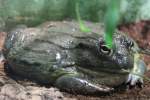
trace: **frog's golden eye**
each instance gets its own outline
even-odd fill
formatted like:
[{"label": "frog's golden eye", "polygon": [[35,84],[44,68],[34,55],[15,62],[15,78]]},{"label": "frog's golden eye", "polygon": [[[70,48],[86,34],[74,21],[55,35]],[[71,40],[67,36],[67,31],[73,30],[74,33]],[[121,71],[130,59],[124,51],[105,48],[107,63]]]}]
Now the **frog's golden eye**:
[{"label": "frog's golden eye", "polygon": [[100,52],[105,55],[111,55],[112,54],[112,50],[110,49],[105,45],[101,45],[100,48]]}]

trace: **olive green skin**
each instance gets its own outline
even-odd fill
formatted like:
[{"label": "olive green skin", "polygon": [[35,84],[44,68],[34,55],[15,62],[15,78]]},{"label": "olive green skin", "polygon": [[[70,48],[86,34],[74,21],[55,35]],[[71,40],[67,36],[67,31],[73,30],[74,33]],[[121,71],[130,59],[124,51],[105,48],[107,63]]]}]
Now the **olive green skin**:
[{"label": "olive green skin", "polygon": [[10,69],[17,74],[23,77],[31,79],[36,81],[40,83],[48,84],[52,84],[61,89],[67,91],[75,93],[88,94],[101,93],[106,93],[112,91],[114,87],[119,85],[126,81],[128,74],[123,72],[122,69],[127,69],[131,70],[133,67],[133,53],[128,46],[128,41],[130,42],[129,38],[122,34],[115,34],[113,38],[114,45],[112,49],[113,53],[111,55],[103,54],[100,50],[99,44],[103,39],[103,28],[98,24],[93,24],[86,21],[86,25],[92,29],[93,29],[93,32],[85,33],[80,31],[78,23],[74,22],[75,21],[69,22],[65,21],[63,22],[48,22],[39,26],[35,28],[27,28],[24,26],[20,26],[12,30],[8,35],[5,44],[6,51],[4,53],[10,65]]}]

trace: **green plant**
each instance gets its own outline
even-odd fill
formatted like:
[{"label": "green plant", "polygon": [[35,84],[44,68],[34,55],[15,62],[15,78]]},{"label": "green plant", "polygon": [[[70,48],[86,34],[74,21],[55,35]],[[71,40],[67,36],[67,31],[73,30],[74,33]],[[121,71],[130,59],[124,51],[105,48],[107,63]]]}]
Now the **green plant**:
[{"label": "green plant", "polygon": [[105,22],[104,20],[105,26],[105,36],[104,36],[106,44],[109,48],[112,48],[113,38],[113,34],[119,21],[120,14],[119,13],[120,4],[120,0],[110,0],[109,5],[107,11],[105,15]]},{"label": "green plant", "polygon": [[76,6],[76,10],[75,8],[76,11],[77,19],[79,23],[80,30],[83,32],[91,32],[91,29],[90,29],[84,25],[83,21],[81,19],[79,11],[79,3],[77,1]]},{"label": "green plant", "polygon": [[[109,48],[112,48],[113,39],[111,38],[113,38],[113,34],[118,23],[120,15],[119,14],[120,0],[113,0],[113,1],[111,0],[109,3],[109,4],[105,17],[105,22],[104,20],[105,24],[105,36],[104,36],[106,44]],[[76,13],[77,19],[79,23],[80,29],[82,32],[91,32],[91,29],[90,29],[84,25],[83,21],[81,20],[79,8],[79,2],[76,2]]]}]

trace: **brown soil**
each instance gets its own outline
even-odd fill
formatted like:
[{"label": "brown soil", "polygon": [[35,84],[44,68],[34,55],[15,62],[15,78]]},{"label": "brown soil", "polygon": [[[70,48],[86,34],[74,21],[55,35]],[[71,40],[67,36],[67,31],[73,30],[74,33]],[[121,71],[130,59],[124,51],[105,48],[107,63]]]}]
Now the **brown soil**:
[{"label": "brown soil", "polygon": [[[146,80],[145,79],[144,85],[142,89],[138,88],[135,88],[129,89],[125,91],[121,91],[114,93],[111,94],[107,96],[92,96],[74,95],[66,93],[62,93],[64,94],[64,98],[62,95],[62,99],[67,98],[73,99],[84,100],[150,100],[150,82]],[[142,49],[143,48],[145,50],[149,50],[150,52],[150,21],[142,21],[138,23],[133,23],[119,26],[119,30],[126,32],[129,35],[135,39]],[[6,34],[7,33],[1,32],[0,33],[0,50],[1,50],[3,45]],[[4,68],[3,63],[0,63],[0,80],[3,77],[7,77],[4,71]],[[143,58],[148,66],[148,69],[150,69],[150,56],[148,55],[143,55]],[[150,77],[150,72],[149,70],[146,74],[147,77]],[[5,100],[7,100],[6,98]]]}]

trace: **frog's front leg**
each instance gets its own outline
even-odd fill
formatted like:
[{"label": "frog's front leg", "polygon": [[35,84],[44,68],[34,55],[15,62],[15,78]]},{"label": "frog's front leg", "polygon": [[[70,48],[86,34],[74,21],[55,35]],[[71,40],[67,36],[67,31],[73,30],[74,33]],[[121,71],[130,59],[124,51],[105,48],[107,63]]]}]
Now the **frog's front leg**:
[{"label": "frog's front leg", "polygon": [[98,94],[96,93],[103,94],[108,94],[113,91],[113,88],[105,87],[107,86],[98,85],[98,86],[89,82],[88,81],[78,77],[75,75],[68,74],[68,75],[61,76],[61,77],[57,79],[56,84],[55,83],[56,87],[57,87],[62,90],[67,91],[69,92],[79,94],[77,93],[84,94]]},{"label": "frog's front leg", "polygon": [[139,54],[135,54],[134,61],[134,66],[128,77],[127,82],[128,83],[132,86],[135,86],[137,83],[139,85],[140,83],[140,87],[142,87],[143,81],[143,76],[147,69],[146,70],[146,65],[143,60],[140,59],[140,55]]}]

